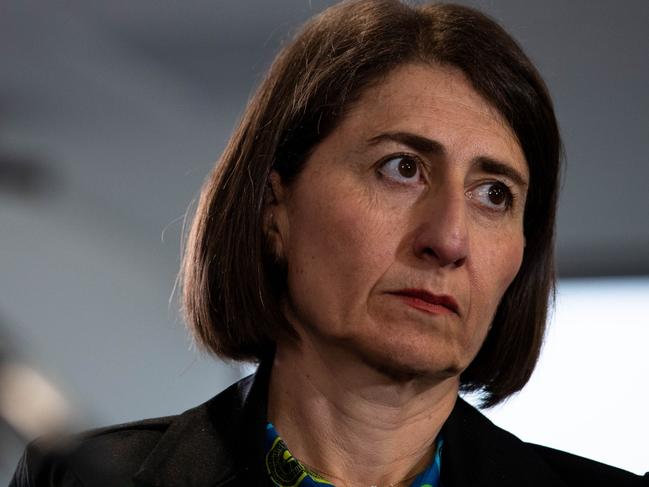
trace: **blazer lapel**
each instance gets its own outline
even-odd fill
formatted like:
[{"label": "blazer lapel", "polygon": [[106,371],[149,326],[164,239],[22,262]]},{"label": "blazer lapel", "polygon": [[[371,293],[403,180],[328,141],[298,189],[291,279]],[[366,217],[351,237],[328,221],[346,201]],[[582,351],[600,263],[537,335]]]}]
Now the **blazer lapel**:
[{"label": "blazer lapel", "polygon": [[535,452],[532,448],[511,434],[499,428],[459,397],[451,415],[443,427],[444,447],[442,454],[442,483],[444,487],[493,486],[502,487],[540,486],[566,487],[563,483]]},{"label": "blazer lapel", "polygon": [[135,484],[156,487],[218,487],[246,485],[251,486],[265,486],[267,481],[263,467],[263,438],[266,414],[268,379],[270,366],[261,365],[257,373],[236,383],[209,401],[178,416],[173,422],[144,462],[134,477]]}]

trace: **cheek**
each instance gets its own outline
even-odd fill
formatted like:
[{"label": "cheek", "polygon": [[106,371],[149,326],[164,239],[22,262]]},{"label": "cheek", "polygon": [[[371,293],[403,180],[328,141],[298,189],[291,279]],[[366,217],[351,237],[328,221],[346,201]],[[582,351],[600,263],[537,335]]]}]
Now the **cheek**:
[{"label": "cheek", "polygon": [[472,274],[470,304],[464,346],[470,352],[471,358],[477,354],[488,332],[493,317],[503,295],[517,274],[521,264],[524,248],[524,239],[517,234],[511,234],[503,238],[492,240],[492,245],[484,245],[481,252],[474,255],[479,269],[474,268]]},{"label": "cheek", "polygon": [[[305,321],[313,325],[324,326],[332,333],[344,333],[344,325],[361,319],[372,287],[386,270],[392,260],[394,231],[385,212],[374,204],[363,191],[354,190],[342,184],[330,185],[322,184],[313,191],[298,195],[300,204],[294,206],[294,211],[290,215],[290,234],[287,257],[289,266],[288,285],[291,300],[300,321]],[[321,190],[327,186],[336,188],[334,193]]]},{"label": "cheek", "polygon": [[524,239],[521,232],[510,232],[496,238],[492,238],[492,245],[485,246],[480,254],[476,256],[476,262],[480,267],[480,271],[476,273],[476,285],[482,306],[488,306],[488,310],[482,310],[488,316],[492,316],[503,295],[519,271],[523,256],[524,248]]},{"label": "cheek", "polygon": [[504,246],[503,256],[502,258],[503,262],[501,263],[502,273],[500,286],[501,290],[501,297],[519,272],[524,253],[524,238],[521,233],[514,236],[509,240],[509,245]]}]

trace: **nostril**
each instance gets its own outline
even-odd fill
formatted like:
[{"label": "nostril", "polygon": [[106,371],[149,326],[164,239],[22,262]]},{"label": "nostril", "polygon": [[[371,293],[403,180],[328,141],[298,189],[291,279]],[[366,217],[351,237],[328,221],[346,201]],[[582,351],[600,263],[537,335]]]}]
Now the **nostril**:
[{"label": "nostril", "polygon": [[464,265],[466,261],[466,257],[463,257],[458,259],[454,262],[454,266],[456,267],[460,267]]},{"label": "nostril", "polygon": [[436,254],[435,253],[431,247],[425,247],[422,253],[425,255],[432,256],[436,256]]},{"label": "nostril", "polygon": [[464,252],[454,251],[450,249],[447,250],[441,249],[437,252],[432,246],[421,246],[419,253],[420,258],[435,260],[440,266],[444,267],[448,266],[453,267],[460,267],[465,264],[467,256]]}]

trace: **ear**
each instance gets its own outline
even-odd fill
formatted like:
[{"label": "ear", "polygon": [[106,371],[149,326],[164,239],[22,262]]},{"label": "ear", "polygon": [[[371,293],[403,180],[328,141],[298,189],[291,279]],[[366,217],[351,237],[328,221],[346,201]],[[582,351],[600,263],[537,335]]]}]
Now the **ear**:
[{"label": "ear", "polygon": [[281,260],[284,256],[285,248],[288,241],[289,223],[287,206],[288,194],[288,190],[281,180],[281,176],[273,169],[268,178],[267,184],[264,197],[263,224],[263,232],[276,258]]}]

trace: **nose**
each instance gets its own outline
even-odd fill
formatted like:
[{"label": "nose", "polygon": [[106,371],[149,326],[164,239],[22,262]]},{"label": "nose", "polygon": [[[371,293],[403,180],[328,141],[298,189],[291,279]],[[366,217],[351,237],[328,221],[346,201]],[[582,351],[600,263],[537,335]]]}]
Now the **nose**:
[{"label": "nose", "polygon": [[415,254],[420,259],[437,262],[440,267],[458,267],[463,265],[468,257],[469,245],[469,234],[467,226],[466,205],[466,199],[463,191],[453,191],[447,187],[440,190],[426,199],[418,210],[418,224],[413,246]]}]

